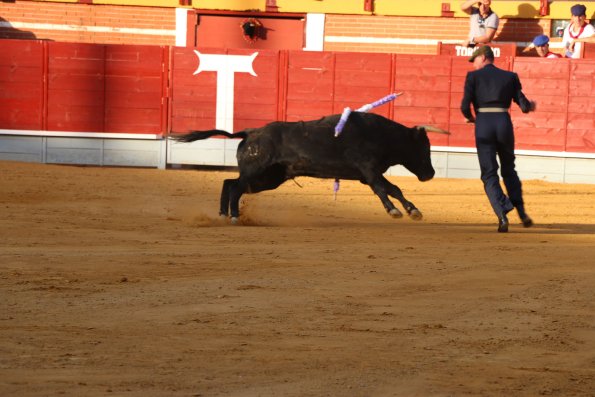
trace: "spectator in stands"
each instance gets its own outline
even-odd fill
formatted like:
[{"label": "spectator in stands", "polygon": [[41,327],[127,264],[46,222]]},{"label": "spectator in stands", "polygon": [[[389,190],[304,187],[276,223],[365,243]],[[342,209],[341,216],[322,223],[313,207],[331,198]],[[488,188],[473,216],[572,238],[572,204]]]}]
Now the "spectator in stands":
[{"label": "spectator in stands", "polygon": [[[534,223],[525,211],[520,180],[515,169],[514,131],[509,112],[509,108],[513,100],[520,108],[524,114],[535,110],[535,102],[528,100],[523,93],[518,74],[500,69],[493,65],[494,53],[489,45],[478,47],[469,59],[475,70],[467,73],[464,88],[464,94],[461,104],[461,111],[468,122],[475,122],[475,140],[484,190],[498,219],[498,232],[507,232],[509,224],[507,213],[516,208],[524,227],[531,227]],[[503,191],[498,173],[499,164],[497,159],[499,159],[502,177],[508,196]],[[473,105],[475,117],[471,111],[471,104]]]},{"label": "spectator in stands", "polygon": [[[487,44],[492,41],[499,25],[499,18],[497,14],[491,10],[491,0],[467,0],[461,4],[461,10],[470,15],[470,29],[468,39],[463,44],[464,47],[473,47],[477,44]],[[473,6],[477,4],[477,8]]]},{"label": "spectator in stands", "polygon": [[535,37],[532,43],[533,47],[535,48],[537,53],[539,57],[556,59],[554,58],[561,58],[562,56],[558,54],[554,53],[549,50],[549,36],[542,34]]},{"label": "spectator in stands", "polygon": [[595,42],[595,27],[592,25],[586,22],[586,6],[581,4],[577,4],[571,7],[571,21],[564,31],[562,42],[566,51],[565,55],[569,58],[580,58],[580,46],[577,46],[576,43],[585,42]]}]

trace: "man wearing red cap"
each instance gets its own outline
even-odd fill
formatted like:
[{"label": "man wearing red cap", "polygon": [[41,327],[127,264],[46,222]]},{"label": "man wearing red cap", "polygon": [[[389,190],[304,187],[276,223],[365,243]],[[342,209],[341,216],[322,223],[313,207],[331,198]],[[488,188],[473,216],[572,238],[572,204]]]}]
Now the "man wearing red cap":
[{"label": "man wearing red cap", "polygon": [[[518,74],[497,68],[493,63],[495,55],[489,46],[480,46],[469,59],[477,70],[467,73],[464,88],[464,94],[460,109],[467,121],[475,123],[475,139],[482,180],[486,194],[494,211],[498,218],[498,233],[507,232],[509,225],[507,213],[516,208],[524,227],[531,227],[534,223],[525,211],[520,180],[515,169],[514,139],[514,130],[508,110],[513,101],[518,104],[524,114],[535,110],[535,103],[527,99],[523,93]],[[498,158],[500,161],[501,173],[508,195],[503,192],[498,173]],[[475,117],[471,111],[471,105],[473,105]]]},{"label": "man wearing red cap", "polygon": [[592,25],[586,22],[586,6],[581,4],[577,4],[571,7],[571,22],[564,31],[562,42],[565,48],[567,58],[580,58],[580,46],[576,43],[587,42],[595,42],[595,27]]}]

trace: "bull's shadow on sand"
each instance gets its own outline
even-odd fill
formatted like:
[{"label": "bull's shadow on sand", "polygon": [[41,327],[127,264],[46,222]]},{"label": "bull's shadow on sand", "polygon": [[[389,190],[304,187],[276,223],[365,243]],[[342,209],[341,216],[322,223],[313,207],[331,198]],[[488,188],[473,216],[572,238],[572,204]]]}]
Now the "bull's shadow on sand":
[{"label": "bull's shadow on sand", "polygon": [[501,236],[525,234],[538,235],[595,235],[595,224],[536,223],[532,228],[524,228],[520,222],[512,219],[508,233],[497,233],[497,222],[485,223],[440,222],[431,220],[411,221],[407,219],[391,219],[387,216],[383,219],[372,221],[367,216],[359,217],[357,212],[340,216],[332,215],[317,215],[314,220],[313,215],[303,216],[296,213],[290,216],[283,212],[270,212],[264,216],[257,211],[248,210],[245,214],[241,215],[239,224],[233,225],[227,220],[210,217],[211,222],[195,226],[207,226],[257,227],[302,228],[309,229],[321,228],[325,229],[330,228],[384,228],[388,229],[393,228],[401,233],[409,231],[416,235],[423,234],[423,230],[431,229],[437,232],[441,232],[447,235],[466,234],[470,232],[487,237],[497,235]]}]

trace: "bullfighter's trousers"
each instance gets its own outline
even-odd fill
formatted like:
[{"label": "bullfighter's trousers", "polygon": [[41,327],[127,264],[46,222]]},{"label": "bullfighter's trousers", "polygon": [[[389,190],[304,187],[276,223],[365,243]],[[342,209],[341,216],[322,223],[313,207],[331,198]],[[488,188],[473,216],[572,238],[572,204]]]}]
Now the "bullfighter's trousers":
[{"label": "bullfighter's trousers", "polygon": [[[494,211],[498,217],[504,215],[515,207],[523,212],[522,184],[515,169],[515,159],[514,148],[515,142],[512,122],[508,112],[497,112],[495,113],[477,113],[475,128],[476,145],[481,172],[481,176],[487,196]],[[500,159],[501,173],[509,197],[504,193],[499,180],[498,172],[499,166],[496,158]]]}]

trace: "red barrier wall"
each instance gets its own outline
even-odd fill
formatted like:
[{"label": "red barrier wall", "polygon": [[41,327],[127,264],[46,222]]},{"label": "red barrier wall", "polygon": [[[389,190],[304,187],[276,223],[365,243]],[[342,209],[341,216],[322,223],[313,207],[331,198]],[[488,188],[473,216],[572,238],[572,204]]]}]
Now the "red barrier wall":
[{"label": "red barrier wall", "polygon": [[0,128],[60,131],[93,132],[165,133],[167,125],[167,103],[164,99],[167,91],[168,47],[116,45],[105,45],[16,40],[0,40],[0,104],[3,110],[0,119]]},{"label": "red barrier wall", "polygon": [[[217,72],[205,71],[194,75],[200,62],[192,49],[178,47],[100,45],[8,40],[0,40],[0,107],[0,128],[18,129],[145,133],[163,133],[215,128],[217,103]],[[397,100],[374,111],[407,125],[431,124],[451,131],[452,136],[432,135],[432,144],[441,146],[474,147],[473,126],[465,124],[459,109],[465,76],[471,67],[464,57],[420,55],[346,53],[260,50],[252,64],[256,76],[244,72],[234,75],[234,130],[257,127],[274,120],[307,120],[342,111],[345,106],[355,108],[394,92],[405,92]],[[501,57],[496,60],[497,66],[518,72],[528,97],[538,102],[538,112],[525,115],[513,104],[512,113],[519,149],[595,153],[595,60],[546,60],[535,58]],[[252,55],[254,51],[198,48],[202,54]]]},{"label": "red barrier wall", "polygon": [[42,46],[37,41],[5,40],[0,40],[0,128],[43,130],[43,122],[44,106],[46,102],[45,97],[44,77],[47,57]]}]

